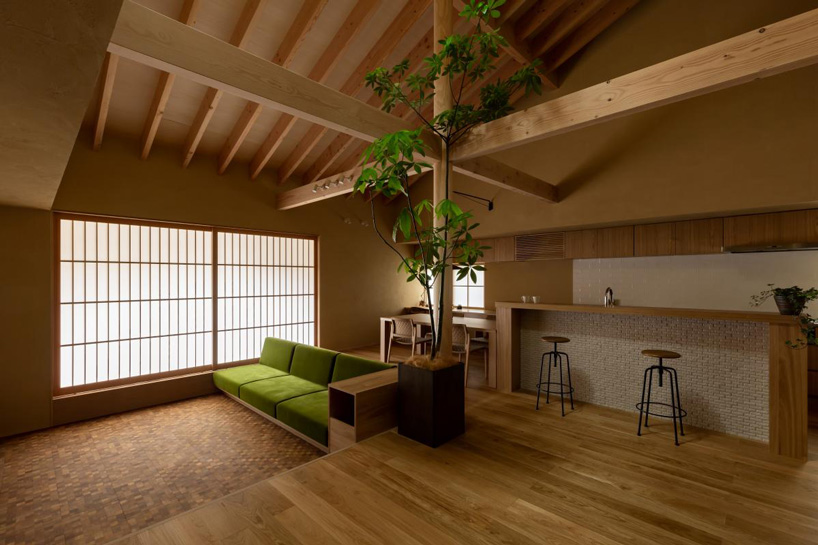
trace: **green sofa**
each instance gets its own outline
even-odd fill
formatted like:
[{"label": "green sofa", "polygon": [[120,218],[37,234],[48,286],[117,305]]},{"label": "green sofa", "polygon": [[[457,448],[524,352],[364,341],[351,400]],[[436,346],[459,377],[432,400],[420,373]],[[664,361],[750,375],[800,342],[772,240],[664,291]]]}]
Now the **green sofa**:
[{"label": "green sofa", "polygon": [[328,447],[328,383],[335,382],[391,368],[391,365],[346,354],[275,338],[266,338],[258,363],[217,370],[213,374],[214,383],[217,388],[266,414],[288,427],[324,446]]}]

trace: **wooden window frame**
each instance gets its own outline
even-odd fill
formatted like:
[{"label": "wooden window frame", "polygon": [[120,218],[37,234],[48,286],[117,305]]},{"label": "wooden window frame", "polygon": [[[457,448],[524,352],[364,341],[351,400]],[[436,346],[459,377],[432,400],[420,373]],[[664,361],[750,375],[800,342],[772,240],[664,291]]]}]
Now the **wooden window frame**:
[{"label": "wooden window frame", "polygon": [[[319,344],[319,298],[320,294],[319,273],[320,239],[317,235],[255,229],[249,229],[203,224],[153,220],[137,218],[58,211],[53,211],[52,216],[52,244],[53,248],[52,261],[53,272],[52,293],[52,393],[54,397],[159,381],[174,377],[198,375],[211,373],[215,370],[257,362],[257,358],[217,364],[218,342],[217,338],[218,328],[218,242],[218,233],[231,233],[289,238],[313,241],[313,281],[314,285],[313,318],[313,336],[316,346]],[[83,385],[60,387],[61,311],[61,240],[60,225],[62,220],[108,223],[123,225],[197,230],[211,233],[211,294],[209,298],[212,306],[212,319],[211,328],[213,356],[211,364],[201,366],[96,382]]]}]

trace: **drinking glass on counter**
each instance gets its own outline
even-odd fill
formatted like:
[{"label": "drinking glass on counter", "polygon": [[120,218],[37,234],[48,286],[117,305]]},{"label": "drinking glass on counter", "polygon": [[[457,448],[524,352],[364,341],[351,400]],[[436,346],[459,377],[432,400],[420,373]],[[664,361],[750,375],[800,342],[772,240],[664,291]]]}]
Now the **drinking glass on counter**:
[{"label": "drinking glass on counter", "polygon": [[529,296],[525,295],[524,294],[521,298],[522,303],[529,303],[530,301],[530,300]]},{"label": "drinking glass on counter", "polygon": [[540,302],[540,297],[538,296],[532,296],[531,298],[531,302],[535,304],[541,303]]}]

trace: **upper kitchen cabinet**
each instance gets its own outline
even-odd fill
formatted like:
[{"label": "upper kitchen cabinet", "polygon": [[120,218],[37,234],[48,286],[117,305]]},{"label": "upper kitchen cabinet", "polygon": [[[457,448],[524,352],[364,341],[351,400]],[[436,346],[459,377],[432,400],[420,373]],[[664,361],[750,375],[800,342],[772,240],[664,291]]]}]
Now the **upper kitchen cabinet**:
[{"label": "upper kitchen cabinet", "polygon": [[570,231],[565,233],[565,238],[564,242],[565,246],[564,252],[565,258],[573,259],[594,258],[598,257],[598,238],[596,229],[587,229],[578,231]]},{"label": "upper kitchen cabinet", "polygon": [[634,226],[623,226],[617,227],[598,229],[597,232],[599,253],[598,257],[602,258],[625,257],[634,257]]},{"label": "upper kitchen cabinet", "polygon": [[635,226],[634,231],[634,255],[638,257],[645,256],[657,256],[674,255],[675,251],[676,227],[676,223],[659,223],[661,224],[639,225]]},{"label": "upper kitchen cabinet", "polygon": [[482,262],[485,263],[515,261],[515,237],[503,237],[491,239],[485,239],[480,241],[481,245],[488,246],[491,248],[484,250]]},{"label": "upper kitchen cabinet", "polygon": [[721,253],[724,242],[724,220],[720,218],[676,222],[674,226],[675,234],[675,242],[674,255],[695,255]]},{"label": "upper kitchen cabinet", "polygon": [[724,219],[724,244],[725,248],[748,246],[762,246],[798,243],[818,243],[818,209],[800,211],[764,214],[730,217]]}]

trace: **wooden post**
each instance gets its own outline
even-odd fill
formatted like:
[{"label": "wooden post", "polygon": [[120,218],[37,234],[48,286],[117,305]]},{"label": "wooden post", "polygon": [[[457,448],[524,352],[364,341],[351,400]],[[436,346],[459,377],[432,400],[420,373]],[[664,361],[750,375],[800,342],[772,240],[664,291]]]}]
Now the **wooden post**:
[{"label": "wooden post", "polygon": [[802,336],[799,325],[771,324],[769,339],[770,346],[769,393],[770,412],[769,417],[769,445],[771,453],[806,461],[808,454],[808,408],[807,361],[808,351],[791,348],[785,344]]},{"label": "wooden post", "polygon": [[[439,282],[435,285],[432,304],[437,305],[437,311],[441,317],[439,334],[441,338],[440,351],[441,356],[450,356],[452,352],[452,346],[451,337],[452,333],[453,279],[453,269],[447,269],[444,282]],[[441,160],[434,164],[433,193],[433,203],[436,207],[442,199],[450,199],[452,195],[452,172],[448,159],[448,151],[441,141]],[[453,28],[453,5],[452,0],[434,0],[434,52],[438,52],[443,48],[438,42],[452,34]],[[448,77],[442,77],[435,81],[434,116],[453,107],[453,99],[450,87],[450,81]],[[444,219],[435,220],[435,227],[444,224]],[[442,305],[440,303],[440,292],[442,288],[444,295]]]}]

